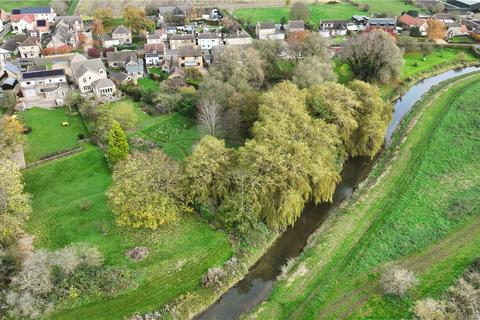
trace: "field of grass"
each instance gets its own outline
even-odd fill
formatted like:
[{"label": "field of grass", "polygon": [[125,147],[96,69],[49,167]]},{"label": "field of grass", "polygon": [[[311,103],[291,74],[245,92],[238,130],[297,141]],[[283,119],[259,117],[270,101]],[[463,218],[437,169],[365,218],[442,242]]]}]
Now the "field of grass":
[{"label": "field of grass", "polygon": [[422,11],[418,8],[410,4],[405,4],[405,0],[358,0],[362,5],[366,5],[366,4],[370,6],[370,12],[377,13],[383,13],[385,12],[392,15],[399,15],[405,11],[413,10]]},{"label": "field of grass", "polygon": [[111,103],[114,109],[119,113],[125,114],[129,114],[133,113],[135,118],[137,119],[136,126],[141,126],[142,123],[151,119],[151,116],[142,111],[140,102],[136,102],[130,97],[126,97]]},{"label": "field of grass", "polygon": [[449,42],[454,43],[474,44],[476,42],[473,40],[468,36],[457,36],[450,39]]},{"label": "field of grass", "polygon": [[153,141],[159,145],[166,154],[177,160],[181,160],[187,155],[191,153],[193,144],[200,139],[201,134],[194,120],[189,119],[178,113],[173,113],[171,114],[158,116],[145,123],[143,127],[139,129],[136,135],[140,136],[148,140]]},{"label": "field of grass", "polygon": [[[310,21],[316,24],[323,19],[350,19],[354,15],[361,15],[366,13],[347,3],[340,3],[338,4],[327,4],[309,5],[310,11]],[[244,23],[250,22],[252,24],[256,24],[257,21],[274,21],[279,24],[282,17],[289,19],[290,7],[257,7],[255,8],[242,8],[234,10],[234,16],[244,21]]]},{"label": "field of grass", "polygon": [[[71,243],[85,242],[98,247],[104,255],[108,265],[116,265],[133,272],[136,286],[125,292],[113,297],[84,297],[69,301],[64,310],[55,310],[49,318],[56,319],[119,319],[137,312],[147,312],[158,308],[188,291],[202,290],[200,286],[201,275],[212,265],[221,265],[232,253],[227,238],[223,233],[215,231],[192,216],[184,215],[178,223],[163,228],[155,232],[134,231],[116,227],[113,216],[107,205],[105,193],[111,182],[111,177],[102,153],[99,149],[87,144],[82,152],[24,171],[26,191],[33,195],[33,213],[28,223],[27,231],[35,237],[35,247],[55,250]],[[150,252],[148,257],[140,262],[133,262],[124,256],[125,252],[136,246],[147,246]],[[87,202],[90,208],[86,211],[80,207]]]},{"label": "field of grass", "polygon": [[[329,319],[392,319],[411,318],[410,308],[414,300],[429,296],[438,297],[464,270],[467,265],[480,254],[480,198],[480,165],[478,161],[480,146],[480,134],[478,130],[480,102],[477,97],[480,86],[480,76],[476,75],[435,89],[436,93],[427,94],[402,127],[403,135],[395,136],[395,142],[404,142],[390,148],[379,161],[366,183],[345,208],[331,216],[311,240],[311,244],[284,279],[278,282],[266,303],[262,304],[250,318],[261,319],[283,319],[287,318],[304,319],[318,318]],[[406,299],[396,299],[382,296],[378,281],[380,274],[393,261],[410,269],[419,275],[420,283]]]},{"label": "field of grass", "polygon": [[50,0],[26,0],[22,1],[12,0],[0,0],[0,9],[2,9],[8,12],[10,12],[12,9],[24,7],[47,6],[50,4]]},{"label": "field of grass", "polygon": [[429,54],[424,57],[422,53],[406,53],[404,56],[405,64],[402,70],[401,76],[401,80],[403,80],[418,73],[423,72],[441,65],[456,63],[460,63],[458,56],[461,51],[465,52],[467,58],[467,62],[478,60],[470,51],[467,51],[449,48],[442,49],[438,49]]},{"label": "field of grass", "polygon": [[[49,110],[38,108],[33,108],[23,112],[20,115],[26,125],[32,127],[32,131],[26,136],[25,158],[27,163],[32,163],[56,152],[65,151],[77,148],[79,145],[78,141],[79,139],[78,135],[81,133],[87,136],[87,132],[79,115],[69,115],[66,108],[57,108]],[[62,122],[68,122],[69,126],[63,127]]]}]

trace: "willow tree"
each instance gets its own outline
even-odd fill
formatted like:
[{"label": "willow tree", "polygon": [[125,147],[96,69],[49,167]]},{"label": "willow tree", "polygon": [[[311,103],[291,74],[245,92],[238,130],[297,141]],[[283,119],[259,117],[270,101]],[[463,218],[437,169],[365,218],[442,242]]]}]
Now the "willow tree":
[{"label": "willow tree", "polygon": [[356,119],[357,113],[361,106],[354,92],[348,88],[340,84],[331,82],[327,82],[322,85],[313,87],[308,91],[307,100],[307,104],[314,115],[330,123],[335,125],[343,142],[344,149],[351,155],[355,152],[355,142],[353,136],[359,125]]},{"label": "willow tree", "polygon": [[253,129],[254,139],[248,141],[240,151],[240,164],[249,171],[249,175],[254,180],[252,184],[254,204],[256,213],[263,217],[271,228],[284,228],[294,223],[299,216],[306,202],[312,197],[316,202],[331,201],[336,185],[340,180],[340,163],[338,153],[339,138],[334,125],[328,124],[324,120],[311,118],[305,104],[306,99],[305,94],[290,82],[284,82],[277,85],[262,97],[259,109],[259,121],[255,124]]},{"label": "willow tree", "polygon": [[185,165],[185,174],[190,201],[204,205],[213,210],[215,210],[222,200],[228,193],[230,184],[228,172],[232,169],[233,163],[233,154],[232,150],[227,149],[224,141],[211,136],[205,136],[193,149],[192,154],[186,158]]},{"label": "willow tree", "polygon": [[393,36],[382,30],[373,30],[373,31],[362,33],[350,39],[346,44],[342,53],[342,57],[349,65],[354,76],[358,79],[370,82],[377,82],[386,83],[399,78],[402,65],[403,65],[402,52],[395,43]]},{"label": "willow tree", "polygon": [[350,88],[355,94],[358,101],[360,101],[360,106],[357,110],[356,115],[356,120],[358,123],[358,127],[353,136],[352,141],[354,146],[351,153],[352,156],[367,156],[373,158],[381,148],[384,141],[385,132],[392,117],[392,113],[393,109],[391,104],[383,100],[377,87],[362,81],[356,80],[350,84]]},{"label": "willow tree", "polygon": [[126,159],[115,165],[113,172],[113,182],[107,193],[110,206],[116,217],[117,224],[140,228],[155,229],[177,220],[182,211],[186,210],[182,181],[183,176],[179,165],[159,150],[153,150],[148,153],[135,152]]}]

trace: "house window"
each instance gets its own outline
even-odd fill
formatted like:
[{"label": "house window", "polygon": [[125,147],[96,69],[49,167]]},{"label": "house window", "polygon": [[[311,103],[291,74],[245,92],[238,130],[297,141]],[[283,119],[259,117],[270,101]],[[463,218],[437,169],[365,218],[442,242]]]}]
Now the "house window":
[{"label": "house window", "polygon": [[83,82],[86,83],[87,82],[86,78],[83,78]]}]

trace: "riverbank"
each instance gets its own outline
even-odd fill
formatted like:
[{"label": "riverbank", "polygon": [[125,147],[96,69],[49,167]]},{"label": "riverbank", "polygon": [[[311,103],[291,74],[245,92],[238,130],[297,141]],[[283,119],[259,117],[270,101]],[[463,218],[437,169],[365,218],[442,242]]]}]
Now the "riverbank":
[{"label": "riverbank", "polygon": [[[428,93],[407,116],[394,136],[391,144],[381,155],[370,175],[344,207],[329,218],[310,239],[307,248],[276,285],[269,299],[247,318],[254,319],[309,318],[343,318],[347,316],[397,318],[408,316],[408,311],[413,299],[425,296],[432,292],[440,294],[473,258],[480,253],[478,236],[462,237],[457,234],[471,234],[464,230],[478,229],[478,220],[468,212],[479,208],[479,203],[474,201],[480,178],[480,168],[474,159],[478,159],[479,139],[475,124],[479,117],[478,112],[479,102],[475,100],[475,94],[480,88],[480,76],[474,75],[458,81],[448,81]],[[387,262],[408,257],[400,262],[410,263],[420,276],[421,282],[411,297],[396,307],[397,302],[386,299],[378,292],[378,277]],[[443,248],[440,256],[433,243]],[[442,242],[436,241],[448,235],[447,239]]]}]

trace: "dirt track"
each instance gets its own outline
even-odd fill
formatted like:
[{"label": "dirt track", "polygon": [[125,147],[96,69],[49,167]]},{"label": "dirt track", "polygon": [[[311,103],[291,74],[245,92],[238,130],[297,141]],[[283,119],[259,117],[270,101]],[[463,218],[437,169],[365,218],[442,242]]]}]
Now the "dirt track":
[{"label": "dirt track", "polygon": [[[94,10],[100,7],[110,7],[114,10],[114,15],[121,15],[122,8],[127,5],[134,5],[139,7],[169,5],[192,5],[196,7],[213,7],[215,6],[226,9],[232,9],[244,7],[257,7],[280,6],[285,6],[285,0],[174,0],[176,1],[168,0],[79,0],[75,13],[85,15],[91,15]],[[308,0],[304,2],[315,2],[319,3],[323,2],[327,2],[330,0],[322,0],[316,1],[312,0]]]}]

